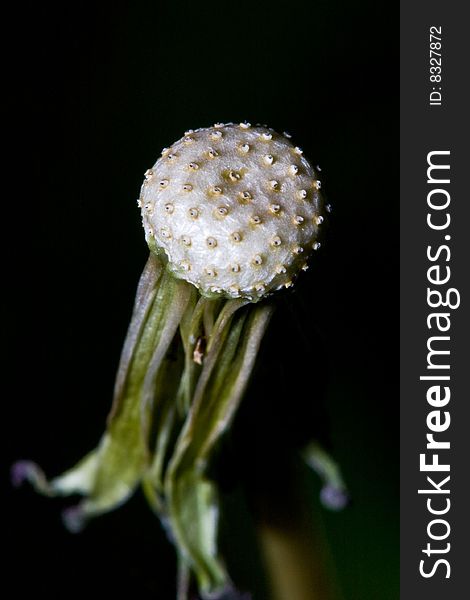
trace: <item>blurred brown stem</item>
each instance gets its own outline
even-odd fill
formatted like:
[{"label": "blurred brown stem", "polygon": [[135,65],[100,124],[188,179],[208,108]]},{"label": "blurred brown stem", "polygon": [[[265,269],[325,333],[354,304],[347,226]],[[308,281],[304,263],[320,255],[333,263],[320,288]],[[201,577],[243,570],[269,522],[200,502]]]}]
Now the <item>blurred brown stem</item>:
[{"label": "blurred brown stem", "polygon": [[297,474],[292,477],[291,485],[279,485],[278,479],[276,491],[258,490],[255,502],[257,513],[257,532],[269,582],[272,600],[340,600],[334,575],[329,558],[329,551],[319,523],[315,523],[315,509],[309,506],[300,488],[301,483]]}]

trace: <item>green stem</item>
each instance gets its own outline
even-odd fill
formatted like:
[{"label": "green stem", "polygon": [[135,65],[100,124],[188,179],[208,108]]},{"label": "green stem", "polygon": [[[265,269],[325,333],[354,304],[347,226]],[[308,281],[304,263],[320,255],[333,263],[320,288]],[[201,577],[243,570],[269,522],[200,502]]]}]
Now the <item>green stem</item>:
[{"label": "green stem", "polygon": [[190,569],[187,563],[183,560],[181,556],[178,556],[177,579],[177,589],[176,600],[188,600],[189,596],[190,578]]}]

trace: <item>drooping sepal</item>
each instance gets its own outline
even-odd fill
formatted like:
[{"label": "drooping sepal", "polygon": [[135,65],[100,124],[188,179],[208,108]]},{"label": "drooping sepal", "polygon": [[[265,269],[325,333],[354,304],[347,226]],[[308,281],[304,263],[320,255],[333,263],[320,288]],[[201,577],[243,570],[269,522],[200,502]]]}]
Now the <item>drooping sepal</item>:
[{"label": "drooping sepal", "polygon": [[161,372],[167,368],[172,359],[167,355],[192,292],[192,286],[182,281],[175,280],[163,267],[158,259],[151,255],[141,278],[131,322],[121,358],[115,389],[114,400],[106,431],[97,448],[64,474],[48,482],[41,470],[33,463],[23,461],[13,468],[15,477],[29,480],[39,492],[48,495],[68,495],[78,493],[85,496],[84,500],[70,512],[65,512],[65,520],[70,529],[77,531],[92,517],[116,508],[128,499],[140,482],[150,462],[152,438],[152,420],[168,390],[166,386],[157,384]]}]

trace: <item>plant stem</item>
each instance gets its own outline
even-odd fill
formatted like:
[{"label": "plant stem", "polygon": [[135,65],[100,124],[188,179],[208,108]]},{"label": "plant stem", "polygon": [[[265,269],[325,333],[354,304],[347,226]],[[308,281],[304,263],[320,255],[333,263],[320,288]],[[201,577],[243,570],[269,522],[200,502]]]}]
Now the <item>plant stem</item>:
[{"label": "plant stem", "polygon": [[257,506],[257,532],[271,590],[271,600],[340,600],[328,558],[328,548],[320,527],[315,521],[311,507],[307,505],[307,501],[299,488],[300,481],[294,476],[296,480],[289,485],[278,487],[270,493],[258,490],[255,501]]},{"label": "plant stem", "polygon": [[178,557],[177,587],[176,600],[188,600],[189,593],[190,579],[190,571],[188,566],[184,560],[180,557]]}]

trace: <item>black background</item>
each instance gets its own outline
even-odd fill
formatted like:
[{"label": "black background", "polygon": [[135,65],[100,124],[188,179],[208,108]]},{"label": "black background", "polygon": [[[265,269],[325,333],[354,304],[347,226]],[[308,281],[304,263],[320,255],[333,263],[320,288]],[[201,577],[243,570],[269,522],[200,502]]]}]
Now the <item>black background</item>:
[{"label": "black background", "polygon": [[[333,210],[324,244],[294,292],[285,296],[269,337],[283,368],[262,369],[236,422],[235,431],[218,468],[225,472],[227,503],[234,513],[230,557],[236,584],[264,597],[247,507],[236,509],[240,486],[273,472],[289,447],[311,429],[329,439],[351,489],[353,504],[346,512],[323,516],[344,599],[387,600],[398,597],[398,66],[398,4],[320,0],[291,3],[156,2],[72,3],[60,6],[23,4],[14,22],[15,42],[11,49],[11,111],[3,117],[15,127],[11,152],[19,171],[12,197],[4,199],[15,212],[7,225],[17,241],[6,257],[15,267],[6,295],[5,375],[3,437],[8,442],[2,474],[4,533],[10,578],[18,596],[35,589],[54,598],[127,593],[139,598],[173,598],[174,553],[139,493],[125,507],[92,523],[84,533],[73,537],[63,529],[58,515],[67,502],[37,497],[30,489],[11,490],[7,466],[18,458],[33,458],[51,475],[60,473],[97,444],[111,400],[114,374],[130,314],[136,285],[147,255],[136,202],[144,171],[157,160],[161,149],[180,137],[185,130],[222,121],[264,122],[279,131],[288,130],[314,164],[321,164],[325,192]],[[315,505],[318,488],[314,476],[306,477],[308,501]]]}]

